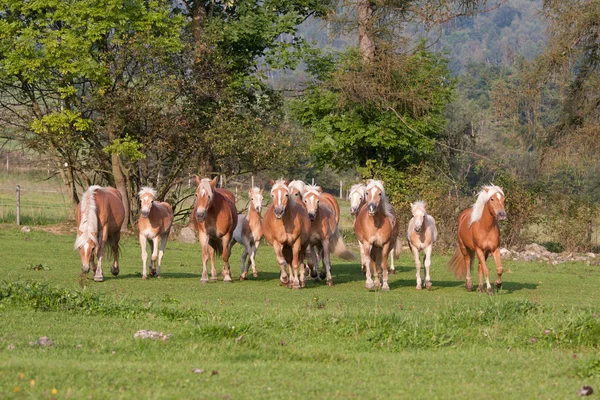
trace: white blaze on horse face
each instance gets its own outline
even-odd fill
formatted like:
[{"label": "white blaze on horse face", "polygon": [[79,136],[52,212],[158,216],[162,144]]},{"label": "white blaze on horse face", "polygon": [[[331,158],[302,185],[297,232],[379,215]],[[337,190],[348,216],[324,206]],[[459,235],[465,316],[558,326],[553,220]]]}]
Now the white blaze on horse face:
[{"label": "white blaze on horse face", "polygon": [[414,225],[415,231],[419,232],[421,230],[424,218],[425,213],[423,209],[418,209],[413,213],[415,220]]},{"label": "white blaze on horse face", "polygon": [[153,198],[151,195],[147,194],[141,197],[141,213],[147,215],[149,212],[152,205]]},{"label": "white blaze on horse face", "polygon": [[496,193],[497,198],[500,200],[501,200],[501,196],[500,193]]},{"label": "white blaze on horse face", "polygon": [[312,195],[307,196],[307,211],[310,213],[316,214],[316,210],[318,206],[318,200],[317,196],[310,194]]},{"label": "white blaze on horse face", "polygon": [[362,196],[358,192],[354,192],[351,196],[351,207],[353,208],[357,208],[360,204],[362,200]]}]

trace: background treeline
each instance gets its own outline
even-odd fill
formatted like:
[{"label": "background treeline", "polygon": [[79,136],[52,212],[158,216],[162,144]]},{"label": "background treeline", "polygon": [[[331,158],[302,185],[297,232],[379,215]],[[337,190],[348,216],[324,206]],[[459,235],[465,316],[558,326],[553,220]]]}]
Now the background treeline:
[{"label": "background treeline", "polygon": [[554,249],[589,250],[594,244],[600,195],[598,147],[598,66],[600,1],[461,1],[369,0],[173,1],[36,1],[0,0],[0,120],[7,150],[19,145],[44,156],[49,168],[63,179],[74,206],[83,188],[94,183],[115,185],[122,193],[132,216],[136,210],[135,195],[141,185],[152,185],[184,215],[189,175],[222,175],[225,181],[248,181],[251,174],[257,184],[265,184],[270,177],[284,176],[315,181],[330,190],[338,189],[341,178],[348,186],[362,178],[382,178],[393,202],[402,213],[412,200],[425,199],[440,225],[441,243],[453,247],[457,212],[470,204],[480,185],[492,182],[504,186],[510,220],[504,225],[506,246],[536,240],[554,243]]}]

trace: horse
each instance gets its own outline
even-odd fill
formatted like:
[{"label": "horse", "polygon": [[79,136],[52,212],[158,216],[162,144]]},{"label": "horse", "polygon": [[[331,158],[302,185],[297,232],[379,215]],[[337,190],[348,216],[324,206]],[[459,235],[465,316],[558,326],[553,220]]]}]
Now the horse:
[{"label": "horse", "polygon": [[438,233],[435,220],[431,215],[427,214],[427,207],[425,202],[421,201],[417,201],[411,204],[412,217],[408,225],[407,236],[408,244],[414,256],[416,269],[416,290],[422,290],[422,282],[420,274],[421,267],[420,254],[420,250],[424,251],[425,281],[425,285],[426,289],[430,289],[432,285],[430,276],[431,254],[433,246],[437,240]]},{"label": "horse", "polygon": [[343,242],[333,211],[327,206],[320,203],[322,192],[321,187],[314,185],[310,185],[305,188],[303,199],[311,223],[310,232],[309,243],[311,247],[311,252],[313,267],[312,276],[318,279],[317,274],[318,263],[316,251],[322,252],[322,256],[323,268],[321,272],[321,280],[326,278],[327,286],[332,286],[333,284],[331,275],[330,252],[345,260],[350,260],[354,259],[354,255],[348,251]]},{"label": "horse", "polygon": [[470,208],[463,211],[459,216],[458,231],[458,237],[459,247],[450,261],[449,266],[457,278],[463,280],[466,276],[466,291],[472,291],[471,269],[475,254],[479,262],[478,269],[479,282],[478,291],[483,292],[482,275],[485,276],[487,294],[493,295],[493,290],[489,281],[489,272],[486,262],[488,255],[492,254],[495,261],[497,277],[495,284],[496,289],[501,288],[503,271],[499,249],[500,239],[499,221],[508,219],[504,207],[505,196],[502,189],[496,185],[483,186],[483,189],[478,193],[476,203]]},{"label": "horse", "polygon": [[[381,287],[385,291],[389,290],[388,279],[388,256],[396,246],[399,228],[396,222],[396,213],[386,197],[382,181],[369,179],[365,191],[365,206],[360,209],[354,224],[355,235],[363,247],[363,263],[366,267],[366,288]],[[378,270],[381,265],[384,284],[380,284]],[[373,268],[375,280],[373,282],[371,274]]]},{"label": "horse", "polygon": [[[83,273],[89,272],[91,266],[94,276],[94,281],[103,282],[102,259],[104,254],[105,244],[109,244],[108,251],[112,252],[114,261],[110,272],[116,277],[119,273],[119,248],[120,232],[125,216],[125,210],[120,192],[114,188],[94,185],[89,187],[84,193],[81,200],[76,209],[77,234],[74,246],[79,252]],[[97,257],[97,267],[94,263],[94,252]]]},{"label": "horse", "polygon": [[142,271],[142,279],[147,280],[147,253],[146,248],[147,242],[150,246],[151,254],[151,259],[150,276],[155,276],[160,279],[160,272],[165,248],[167,243],[174,217],[173,211],[171,205],[165,202],[155,201],[156,191],[150,187],[142,187],[138,194],[138,197],[141,203],[140,212],[140,217],[138,221],[139,240],[141,248],[141,255],[143,264]]},{"label": "horse", "polygon": [[222,254],[222,259],[224,263],[222,271],[223,282],[232,283],[229,261],[229,243],[237,225],[238,217],[234,195],[228,190],[221,188],[216,188],[217,178],[212,179],[206,178],[201,179],[196,175],[197,190],[195,202],[191,218],[193,226],[196,228],[202,249],[202,258],[203,268],[200,283],[208,283],[207,262],[210,256],[211,268],[211,280],[217,280],[217,272],[214,266],[214,254]]},{"label": "horse", "polygon": [[[328,193],[321,191],[321,197],[320,199],[323,204],[328,206],[334,212],[336,224],[339,224],[340,214],[340,208],[338,203],[334,196]],[[303,204],[303,200],[302,198],[305,192],[307,184],[300,180],[296,180],[289,183],[290,192],[294,197],[297,202]]]},{"label": "horse", "polygon": [[[272,187],[270,194],[273,202],[267,210],[263,220],[263,233],[267,242],[273,246],[280,269],[280,281],[284,284],[289,285],[296,290],[305,285],[305,274],[304,267],[299,268],[299,264],[303,261],[309,240],[310,230],[310,221],[306,209],[291,196],[287,181],[281,179],[276,182],[271,181]],[[285,269],[286,262],[289,270],[290,280]]]},{"label": "horse", "polygon": [[[362,207],[365,203],[365,193],[366,186],[361,183],[351,186],[349,193],[348,198],[351,204],[350,209],[350,213],[353,218],[355,223],[356,217]],[[399,256],[400,246],[398,243],[394,248],[394,251],[390,251],[390,273],[395,275],[394,259],[394,255]],[[362,273],[366,273],[366,265],[362,263],[364,259],[364,252],[362,247],[362,243],[358,240],[358,245],[361,257],[361,265]]]},{"label": "horse", "polygon": [[[255,256],[263,234],[260,214],[262,209],[263,194],[263,190],[257,187],[253,187],[248,190],[251,202],[247,215],[243,214],[238,215],[238,222],[236,228],[233,233],[233,238],[229,244],[229,252],[231,255],[231,249],[235,243],[239,243],[244,246],[244,250],[241,256],[241,271],[240,280],[245,280],[247,275],[248,267],[251,264],[254,277],[258,277],[255,261]],[[246,263],[249,255],[249,264]]]}]

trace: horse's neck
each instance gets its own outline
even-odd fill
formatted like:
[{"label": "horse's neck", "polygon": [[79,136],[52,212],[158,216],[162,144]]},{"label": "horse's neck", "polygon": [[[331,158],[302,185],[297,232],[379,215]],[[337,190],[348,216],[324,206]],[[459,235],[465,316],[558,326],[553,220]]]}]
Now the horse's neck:
[{"label": "horse's neck", "polygon": [[261,222],[261,217],[260,215],[252,205],[250,205],[248,212],[248,221],[250,226],[253,231],[256,227],[260,226]]},{"label": "horse's neck", "polygon": [[489,231],[494,228],[493,227],[497,225],[497,222],[489,211],[487,204],[484,208],[481,218],[478,222],[483,227],[488,231]]}]

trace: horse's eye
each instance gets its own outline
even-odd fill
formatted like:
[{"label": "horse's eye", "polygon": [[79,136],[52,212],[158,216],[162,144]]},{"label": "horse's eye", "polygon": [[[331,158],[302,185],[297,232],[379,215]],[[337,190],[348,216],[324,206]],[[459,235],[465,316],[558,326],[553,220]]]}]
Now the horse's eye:
[{"label": "horse's eye", "polygon": [[289,197],[289,194],[284,195],[287,197]]},{"label": "horse's eye", "polygon": [[380,192],[379,195],[380,196],[383,194]]},{"label": "horse's eye", "polygon": [[304,200],[304,203],[307,204],[307,200]]},{"label": "horse's eye", "polygon": [[494,200],[493,196],[491,199],[492,203]]}]

